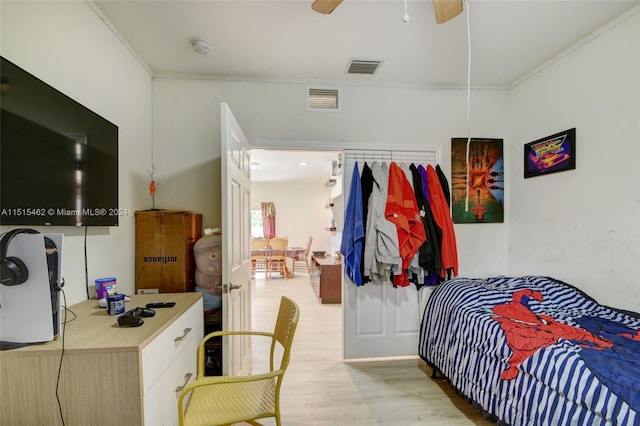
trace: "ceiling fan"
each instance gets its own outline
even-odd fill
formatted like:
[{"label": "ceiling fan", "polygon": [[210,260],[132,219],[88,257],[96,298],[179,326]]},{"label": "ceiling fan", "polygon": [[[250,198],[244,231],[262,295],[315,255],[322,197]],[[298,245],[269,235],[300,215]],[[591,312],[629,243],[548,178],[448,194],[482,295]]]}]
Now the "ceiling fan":
[{"label": "ceiling fan", "polygon": [[[461,13],[463,9],[463,0],[433,0],[435,14],[437,23],[440,24],[444,23],[455,17]],[[323,14],[329,14],[344,0],[315,0],[312,5],[312,9]]]}]

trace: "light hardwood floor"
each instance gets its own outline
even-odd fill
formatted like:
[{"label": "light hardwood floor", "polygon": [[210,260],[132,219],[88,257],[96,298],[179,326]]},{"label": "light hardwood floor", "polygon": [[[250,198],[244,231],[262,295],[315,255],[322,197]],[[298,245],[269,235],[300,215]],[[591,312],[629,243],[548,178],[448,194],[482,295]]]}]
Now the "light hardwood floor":
[{"label": "light hardwood floor", "polygon": [[[386,425],[390,426],[419,425],[494,425],[482,417],[480,413],[456,395],[446,381],[430,379],[431,370],[421,359],[400,359],[376,361],[344,362],[342,358],[341,340],[342,320],[341,305],[323,305],[318,302],[310,283],[308,275],[297,272],[293,279],[273,278],[267,282],[260,272],[252,282],[252,316],[253,330],[272,331],[281,295],[286,295],[298,303],[301,313],[298,328],[293,342],[291,362],[284,378],[281,394],[282,423],[286,426],[319,425]],[[268,349],[264,342],[253,341],[253,370],[263,372],[269,360],[262,353],[267,354]],[[264,419],[264,425],[275,425],[274,419]]]}]

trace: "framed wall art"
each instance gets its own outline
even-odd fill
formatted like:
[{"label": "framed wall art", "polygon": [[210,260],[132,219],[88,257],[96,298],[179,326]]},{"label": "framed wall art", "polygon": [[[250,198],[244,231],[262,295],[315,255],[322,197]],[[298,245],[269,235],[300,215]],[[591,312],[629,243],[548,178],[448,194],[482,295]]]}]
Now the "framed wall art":
[{"label": "framed wall art", "polygon": [[577,168],[576,167],[576,129],[574,128],[551,135],[524,145],[524,178],[529,178]]},{"label": "framed wall art", "polygon": [[452,190],[451,197],[453,223],[504,223],[504,172],[503,139],[459,138],[452,138],[451,179]]}]

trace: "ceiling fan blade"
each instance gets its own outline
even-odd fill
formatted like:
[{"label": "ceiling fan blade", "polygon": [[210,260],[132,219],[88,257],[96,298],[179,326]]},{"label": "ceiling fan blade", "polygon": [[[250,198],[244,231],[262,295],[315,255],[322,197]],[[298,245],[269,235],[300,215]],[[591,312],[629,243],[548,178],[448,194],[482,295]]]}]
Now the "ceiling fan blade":
[{"label": "ceiling fan blade", "polygon": [[434,9],[437,23],[440,24],[444,23],[457,16],[462,12],[463,8],[462,0],[433,0]]},{"label": "ceiling fan blade", "polygon": [[317,12],[324,14],[329,14],[344,0],[315,0],[312,5],[312,9]]}]

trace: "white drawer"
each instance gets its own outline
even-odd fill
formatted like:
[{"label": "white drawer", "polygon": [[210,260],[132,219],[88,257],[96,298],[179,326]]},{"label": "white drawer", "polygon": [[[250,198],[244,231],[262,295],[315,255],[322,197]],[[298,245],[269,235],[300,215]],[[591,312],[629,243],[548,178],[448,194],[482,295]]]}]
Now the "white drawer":
[{"label": "white drawer", "polygon": [[183,344],[183,349],[144,396],[144,424],[147,426],[174,426],[178,424],[177,404],[178,396],[178,388],[184,386],[197,378],[197,350],[200,340],[193,338]]},{"label": "white drawer", "polygon": [[[182,315],[173,322],[168,328],[145,347],[142,350],[142,366],[143,394],[146,394],[153,385],[176,357],[185,347],[189,342],[196,341],[196,348],[203,336],[203,310],[202,299],[201,299]],[[194,352],[194,360],[197,354]]]}]

